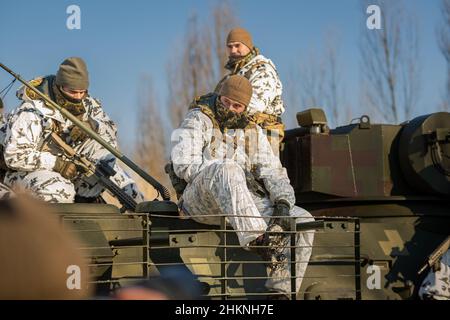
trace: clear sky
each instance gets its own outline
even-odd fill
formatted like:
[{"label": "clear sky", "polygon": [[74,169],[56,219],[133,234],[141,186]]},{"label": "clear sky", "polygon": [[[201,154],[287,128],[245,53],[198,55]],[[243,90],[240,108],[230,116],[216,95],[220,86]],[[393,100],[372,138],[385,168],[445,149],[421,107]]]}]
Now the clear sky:
[{"label": "clear sky", "polygon": [[[0,0],[0,61],[28,79],[41,75],[55,73],[59,64],[68,56],[81,56],[87,61],[91,78],[90,93],[101,100],[106,111],[118,125],[121,145],[126,150],[133,142],[136,133],[135,128],[139,80],[142,75],[151,75],[161,107],[167,98],[167,86],[165,70],[168,59],[177,42],[182,39],[189,15],[194,11],[207,18],[216,1],[209,0],[122,1],[84,0],[70,0],[12,1]],[[365,28],[365,21],[361,19],[359,0],[271,1],[235,0],[230,2],[235,8],[242,26],[251,31],[256,45],[277,64],[282,81],[286,79],[293,64],[299,55],[320,42],[323,35],[328,29],[337,30],[341,40],[340,45],[344,80],[347,85],[347,95],[352,99],[357,96],[359,73],[359,58],[358,39],[361,28]],[[444,59],[438,49],[435,36],[436,26],[441,19],[439,9],[440,0],[407,0],[407,4],[418,17],[420,28],[420,43],[422,71],[421,99],[415,115],[436,110],[445,81],[446,68]],[[76,3],[81,9],[81,30],[67,30],[66,25],[66,7]],[[10,110],[18,104],[14,94],[16,86],[5,100],[6,109]],[[11,78],[7,73],[0,69],[0,89],[7,85]],[[352,103],[355,107],[355,117],[359,116],[356,98]]]}]

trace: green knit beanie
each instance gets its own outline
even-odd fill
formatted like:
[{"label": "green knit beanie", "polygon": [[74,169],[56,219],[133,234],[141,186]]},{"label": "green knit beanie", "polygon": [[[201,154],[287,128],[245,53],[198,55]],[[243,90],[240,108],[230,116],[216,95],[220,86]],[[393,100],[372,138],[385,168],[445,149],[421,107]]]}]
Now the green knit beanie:
[{"label": "green knit beanie", "polygon": [[56,75],[56,84],[70,89],[77,90],[87,90],[89,86],[89,76],[86,64],[81,58],[77,57],[70,57],[62,62]]}]

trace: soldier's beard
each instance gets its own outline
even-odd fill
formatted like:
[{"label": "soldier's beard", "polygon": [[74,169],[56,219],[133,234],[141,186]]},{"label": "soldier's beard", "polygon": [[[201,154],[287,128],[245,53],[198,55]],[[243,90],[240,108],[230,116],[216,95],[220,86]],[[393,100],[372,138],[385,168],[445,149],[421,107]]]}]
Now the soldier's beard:
[{"label": "soldier's beard", "polygon": [[236,113],[225,107],[219,99],[217,99],[215,109],[215,114],[216,118],[220,125],[223,130],[224,128],[231,129],[242,129],[246,128],[249,122],[247,110],[241,113]]},{"label": "soldier's beard", "polygon": [[257,55],[259,54],[259,52],[258,48],[254,47],[247,55],[243,56],[229,56],[229,59],[225,66],[225,68],[233,72],[233,73],[238,71],[252,59]]},{"label": "soldier's beard", "polygon": [[53,90],[55,97],[56,103],[62,107],[66,109],[75,116],[79,116],[85,113],[87,111],[86,110],[83,104],[83,98],[81,99],[75,99],[65,94],[55,83],[53,86]]}]

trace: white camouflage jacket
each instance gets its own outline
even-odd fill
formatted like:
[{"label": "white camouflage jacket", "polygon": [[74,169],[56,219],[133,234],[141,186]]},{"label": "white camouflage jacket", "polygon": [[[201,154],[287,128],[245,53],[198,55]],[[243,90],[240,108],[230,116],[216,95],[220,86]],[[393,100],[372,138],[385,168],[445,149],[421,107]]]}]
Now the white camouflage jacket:
[{"label": "white camouflage jacket", "polygon": [[248,107],[249,114],[253,114],[256,112],[260,112],[281,117],[285,110],[281,96],[282,94],[282,84],[279,78],[278,73],[274,64],[271,60],[260,54],[252,59],[237,72],[238,75],[246,76],[252,85],[253,93],[251,100]]},{"label": "white camouflage jacket", "polygon": [[[56,156],[47,151],[41,151],[41,147],[45,138],[50,134],[55,123],[58,123],[63,133],[67,131],[74,124],[69,120],[65,119],[60,112],[47,107],[41,100],[30,100],[18,91],[18,96],[24,100],[22,104],[9,114],[6,122],[0,130],[1,140],[4,150],[4,157],[6,165],[12,170],[21,171],[52,170],[55,164]],[[81,120],[90,122],[95,131],[113,147],[117,147],[117,129],[115,124],[110,119],[103,110],[99,102],[88,95],[83,101],[86,111]],[[67,143],[73,147],[77,146],[68,139]]]},{"label": "white camouflage jacket", "polygon": [[261,128],[257,126],[251,129],[229,130],[222,134],[219,129],[214,129],[211,119],[198,109],[192,109],[187,115],[179,128],[174,131],[171,138],[172,144],[171,158],[176,176],[185,180],[189,185],[199,173],[208,166],[214,163],[229,159],[235,160],[245,172],[246,176],[251,175],[257,180],[262,182],[272,202],[282,199],[286,200],[293,206],[295,202],[295,196],[286,171],[282,166],[279,158],[274,155],[271,147]]}]

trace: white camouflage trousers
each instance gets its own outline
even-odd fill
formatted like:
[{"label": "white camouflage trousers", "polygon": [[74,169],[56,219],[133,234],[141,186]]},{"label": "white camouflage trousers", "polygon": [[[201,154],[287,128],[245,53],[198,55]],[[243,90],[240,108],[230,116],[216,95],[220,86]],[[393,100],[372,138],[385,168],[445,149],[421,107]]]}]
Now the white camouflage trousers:
[{"label": "white camouflage trousers", "polygon": [[[61,176],[58,172],[47,170],[38,170],[33,172],[15,171],[7,172],[4,180],[5,184],[13,188],[25,189],[30,191],[37,197],[47,202],[56,203],[73,203],[76,195],[89,198],[98,196],[105,189],[97,182],[94,177],[88,179],[84,177],[77,178],[73,182]],[[75,149],[78,152],[94,163],[101,160],[107,161],[117,173],[109,178],[125,192],[134,198],[138,203],[143,201],[143,196],[139,191],[135,183],[122,168],[117,165],[115,157],[94,140],[89,140]]]},{"label": "white camouflage trousers", "polygon": [[428,274],[424,280],[419,290],[419,297],[422,299],[449,300],[450,300],[450,250],[446,250],[448,251],[441,257],[440,266],[440,270],[434,272],[434,270],[430,270]]},{"label": "white camouflage trousers", "polygon": [[[244,171],[233,161],[224,159],[224,161],[212,164],[200,172],[187,187],[183,194],[183,208],[196,222],[214,225],[220,225],[220,219],[217,215],[227,215],[227,220],[236,232],[240,245],[245,248],[249,243],[265,233],[273,211],[273,205],[268,197],[260,197],[254,194],[248,189]],[[314,231],[297,232],[296,239],[296,277],[296,293],[299,290],[311,255],[314,236]],[[291,293],[290,266],[290,249],[286,248],[283,253],[286,257],[287,263],[276,269],[268,268],[268,279],[265,286],[271,290],[287,293]],[[295,206],[290,210],[290,215],[296,217],[296,222],[309,222],[314,220],[311,214],[302,208]],[[212,217],[207,215],[216,215]]]}]

